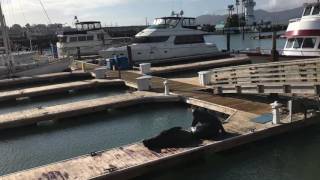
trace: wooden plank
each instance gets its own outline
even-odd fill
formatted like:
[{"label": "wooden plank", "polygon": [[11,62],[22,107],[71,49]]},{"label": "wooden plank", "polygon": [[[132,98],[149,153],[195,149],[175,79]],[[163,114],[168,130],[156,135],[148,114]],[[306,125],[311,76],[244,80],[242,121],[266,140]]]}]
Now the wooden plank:
[{"label": "wooden plank", "polygon": [[57,84],[45,86],[36,87],[10,91],[2,92],[0,92],[0,102],[3,101],[12,100],[23,97],[33,97],[47,95],[64,92],[71,90],[76,90],[87,89],[95,87],[104,86],[123,86],[125,85],[124,81],[120,80],[87,80],[85,81],[79,81],[68,83]]}]

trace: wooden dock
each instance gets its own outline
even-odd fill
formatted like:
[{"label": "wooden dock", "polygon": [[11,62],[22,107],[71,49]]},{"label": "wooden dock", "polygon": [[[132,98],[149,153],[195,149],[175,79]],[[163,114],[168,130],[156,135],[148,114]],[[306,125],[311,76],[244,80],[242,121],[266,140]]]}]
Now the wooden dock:
[{"label": "wooden dock", "polygon": [[214,68],[230,66],[238,65],[247,64],[251,62],[249,57],[247,56],[237,56],[235,57],[220,59],[209,60],[197,62],[188,63],[165,66],[153,67],[151,69],[151,74],[156,76],[163,75],[167,75],[173,73],[179,73],[189,71],[198,71],[204,69],[210,68]]},{"label": "wooden dock", "polygon": [[120,80],[101,80],[95,79],[93,80],[77,81],[68,83],[56,84],[52,85],[42,86],[30,88],[16,90],[0,92],[0,102],[5,101],[11,100],[15,100],[19,98],[29,97],[35,97],[39,96],[48,95],[65,92],[71,90],[79,90],[105,86],[125,86],[125,85],[124,81]]},{"label": "wooden dock", "polygon": [[110,108],[117,108],[131,106],[136,104],[156,102],[176,102],[180,100],[180,96],[165,96],[161,94],[156,93],[144,92],[136,92],[134,93],[130,93],[108,97],[94,99],[53,106],[45,107],[41,107],[33,109],[29,109],[24,111],[21,111],[5,114],[0,115],[0,129],[4,129],[17,127],[29,125],[34,124],[38,122],[52,120],[59,120],[71,117],[74,117],[82,115],[96,112],[103,111]]},{"label": "wooden dock", "polygon": [[268,94],[272,93],[283,94],[301,94],[320,95],[320,79],[319,75],[320,69],[320,60],[317,58],[313,59],[295,60],[278,62],[248,65],[228,67],[213,69],[210,73],[210,84],[206,87],[214,89],[215,93],[222,94]]},{"label": "wooden dock", "polygon": [[[151,151],[144,147],[140,142],[100,152],[96,152],[96,155],[86,155],[15,173],[0,177],[0,179],[7,180],[16,180],[33,179],[37,180],[52,179],[98,179],[123,180],[133,178],[155,170],[161,167],[168,167],[174,163],[193,158],[208,152],[218,152],[248,143],[311,125],[319,122],[317,113],[309,114],[305,121],[303,114],[294,114],[292,121],[289,116],[284,113],[281,117],[281,123],[276,125],[270,122],[263,124],[252,121],[254,119],[272,111],[269,103],[255,101],[240,97],[232,97],[216,95],[209,93],[203,91],[203,87],[174,81],[169,81],[169,85],[173,96],[162,96],[158,94],[151,93],[152,98],[156,97],[160,97],[161,101],[176,100],[224,113],[229,115],[228,121],[224,125],[225,130],[233,135],[224,139],[216,141],[203,141],[201,145],[197,147],[184,148],[164,149],[160,152]],[[111,98],[109,97],[103,100],[82,102],[78,105],[64,105],[57,107],[48,108],[36,110],[30,114],[13,114],[0,117],[0,119],[6,119],[10,122],[16,122],[18,116],[25,121],[26,117],[31,124],[39,117],[46,117],[42,119],[52,119],[66,117],[59,115],[67,113],[66,116],[75,115],[75,106],[78,111],[81,106],[81,113],[86,113],[104,109],[107,107],[117,108],[121,104],[131,104],[135,102],[145,103],[146,101],[141,101],[141,96],[146,96],[143,91],[133,95],[123,95]],[[130,87],[136,87],[136,78],[142,76],[134,72],[130,71],[122,72],[122,78]],[[152,77],[152,91],[160,93],[163,92],[163,83],[165,79],[157,77]],[[117,72],[112,72],[107,75],[117,77]],[[137,95],[140,100],[136,101]],[[131,98],[136,99],[131,101]]]},{"label": "wooden dock", "polygon": [[6,79],[0,80],[0,88],[1,90],[19,86],[27,85],[29,86],[33,84],[46,83],[52,83],[57,81],[74,80],[88,79],[92,78],[91,74],[89,73],[77,71],[73,72],[67,72],[48,74],[44,75],[40,75],[29,77],[14,78],[10,79]]}]

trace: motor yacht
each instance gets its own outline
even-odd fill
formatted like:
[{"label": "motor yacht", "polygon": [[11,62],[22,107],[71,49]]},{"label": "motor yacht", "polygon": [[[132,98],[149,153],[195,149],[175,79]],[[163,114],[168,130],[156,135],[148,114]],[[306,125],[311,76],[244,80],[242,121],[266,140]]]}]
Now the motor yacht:
[{"label": "motor yacht", "polygon": [[287,39],[286,44],[283,50],[282,55],[289,56],[303,56],[310,57],[320,56],[320,5],[319,1],[314,3],[304,3],[304,10],[301,18],[295,19],[291,19],[285,35]]},{"label": "motor yacht", "polygon": [[102,27],[100,21],[95,21],[79,22],[76,17],[75,28],[77,29],[65,31],[59,32],[57,45],[58,57],[85,55],[98,55],[99,51],[105,48],[112,46],[119,46],[124,45],[131,41],[131,39],[126,37],[122,38],[112,38]]},{"label": "motor yacht", "polygon": [[[207,58],[221,55],[222,54],[214,43],[207,42],[205,37],[209,33],[199,30],[196,24],[196,19],[191,17],[183,17],[183,10],[181,13],[177,14],[173,12],[171,16],[167,17],[156,18],[153,24],[137,34],[130,45],[131,53],[131,58],[134,64],[145,63],[143,62],[153,63],[183,60],[202,58]],[[126,45],[121,47],[113,47],[100,51],[100,55],[105,58],[111,58],[115,56],[128,56]]]}]

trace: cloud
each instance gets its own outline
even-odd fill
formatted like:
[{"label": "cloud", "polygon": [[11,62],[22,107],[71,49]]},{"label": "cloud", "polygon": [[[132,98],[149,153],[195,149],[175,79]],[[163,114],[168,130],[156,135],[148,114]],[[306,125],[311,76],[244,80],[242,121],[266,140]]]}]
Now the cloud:
[{"label": "cloud", "polygon": [[267,0],[269,1],[263,0],[256,0],[257,4],[257,8],[262,9],[268,10],[271,11],[276,11],[293,8],[300,7],[305,3],[310,2],[315,2],[315,0]]}]

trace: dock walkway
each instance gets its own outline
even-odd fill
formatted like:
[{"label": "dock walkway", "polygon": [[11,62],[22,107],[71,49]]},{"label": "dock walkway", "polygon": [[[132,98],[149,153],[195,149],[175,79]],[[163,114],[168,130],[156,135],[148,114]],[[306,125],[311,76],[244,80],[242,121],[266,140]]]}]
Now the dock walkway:
[{"label": "dock walkway", "polygon": [[44,75],[40,75],[29,77],[25,77],[8,79],[4,79],[0,80],[0,89],[7,89],[11,87],[14,87],[24,85],[31,85],[37,83],[44,83],[49,82],[51,83],[57,81],[64,81],[70,79],[74,81],[74,80],[79,79],[88,79],[92,78],[92,75],[90,73],[84,72],[76,71],[74,72],[67,72],[48,74]]},{"label": "dock walkway", "polygon": [[223,59],[207,60],[208,61],[195,62],[183,64],[165,66],[157,67],[152,67],[151,70],[151,74],[154,75],[166,75],[172,73],[176,73],[189,71],[200,70],[208,68],[214,68],[238,65],[246,64],[250,63],[250,58],[247,56],[235,56],[237,57],[232,57]]},{"label": "dock walkway", "polygon": [[98,80],[95,79],[93,80],[78,81],[67,83],[58,84],[43,86],[35,87],[8,91],[0,92],[0,102],[5,101],[18,99],[17,98],[29,97],[33,97],[47,95],[59,93],[64,92],[71,90],[77,90],[86,89],[103,86],[125,86],[125,85],[124,81],[120,80]]}]

